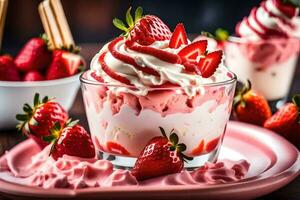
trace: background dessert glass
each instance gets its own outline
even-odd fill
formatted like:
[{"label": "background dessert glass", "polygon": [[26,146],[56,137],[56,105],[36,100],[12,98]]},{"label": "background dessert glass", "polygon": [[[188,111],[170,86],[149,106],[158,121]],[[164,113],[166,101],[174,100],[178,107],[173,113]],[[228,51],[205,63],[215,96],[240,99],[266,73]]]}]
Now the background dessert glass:
[{"label": "background dessert glass", "polygon": [[187,147],[185,154],[194,157],[193,161],[190,161],[184,165],[187,168],[199,167],[208,161],[215,161],[219,151],[230,114],[233,100],[236,82],[236,77],[233,73],[227,72],[230,79],[223,82],[204,84],[201,94],[190,97],[181,92],[183,89],[179,87],[167,88],[152,88],[146,96],[135,95],[125,92],[115,93],[113,88],[136,89],[129,86],[117,86],[86,79],[87,71],[81,78],[83,97],[91,134],[96,148],[104,159],[109,159],[117,167],[124,167],[129,168],[133,166],[139,154],[149,140],[156,136],[162,136],[158,127],[163,127],[168,134],[173,128],[179,137],[179,142],[185,143]]},{"label": "background dessert glass", "polygon": [[245,83],[248,79],[252,82],[252,87],[266,97],[272,107],[273,111],[284,103],[289,93],[295,70],[298,59],[300,40],[296,38],[275,38],[266,40],[252,41],[242,39],[238,37],[230,37],[224,46],[224,50],[226,57],[226,65],[238,76],[238,80]]}]

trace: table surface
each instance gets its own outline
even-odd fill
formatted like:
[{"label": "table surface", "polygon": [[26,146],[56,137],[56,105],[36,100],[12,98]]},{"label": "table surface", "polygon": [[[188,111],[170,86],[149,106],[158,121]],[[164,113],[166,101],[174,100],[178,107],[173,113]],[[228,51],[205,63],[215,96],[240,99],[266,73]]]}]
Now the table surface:
[{"label": "table surface", "polygon": [[[275,199],[296,200],[300,200],[300,176],[286,186],[272,193],[262,197],[261,197],[256,200],[271,200]],[[6,150],[8,150],[21,141],[27,138],[17,133],[16,130],[2,130],[0,133],[0,155],[3,155]],[[88,130],[88,126],[84,110],[81,92],[79,91],[77,95],[76,99],[70,111],[69,110],[70,116],[74,119],[79,119],[81,124]],[[98,50],[100,45],[94,44],[81,44],[82,50],[81,54],[85,57],[87,61],[90,61],[94,53]],[[299,62],[291,90],[291,94],[300,93],[300,62]],[[0,196],[0,200],[4,200],[5,198]]]}]

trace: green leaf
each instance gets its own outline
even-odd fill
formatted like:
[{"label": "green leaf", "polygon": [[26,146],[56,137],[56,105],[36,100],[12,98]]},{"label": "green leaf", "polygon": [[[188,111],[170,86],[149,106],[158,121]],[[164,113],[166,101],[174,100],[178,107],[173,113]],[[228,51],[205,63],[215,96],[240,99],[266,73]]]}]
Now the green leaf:
[{"label": "green leaf", "polygon": [[120,19],[116,18],[112,20],[114,21],[113,22],[114,26],[115,26],[121,30],[127,32],[128,32],[128,29],[125,25]]},{"label": "green leaf", "polygon": [[50,143],[57,138],[54,137],[54,135],[50,135],[48,136],[44,136],[43,139],[44,141]]},{"label": "green leaf", "polygon": [[220,28],[218,28],[215,32],[216,39],[220,41],[225,41],[227,40],[229,36],[229,32],[227,30]]},{"label": "green leaf", "polygon": [[298,108],[300,108],[300,94],[297,94],[293,96],[292,100],[295,105],[297,105]]},{"label": "green leaf", "polygon": [[201,35],[204,36],[215,39],[217,38],[212,34],[208,32],[204,31],[203,32],[202,30]]},{"label": "green leaf", "polygon": [[142,19],[142,15],[143,11],[142,7],[139,6],[135,11],[135,22],[137,22],[141,17]]},{"label": "green leaf", "polygon": [[167,138],[165,131],[162,127],[159,127],[160,130],[163,136]]},{"label": "green leaf", "polygon": [[49,99],[48,96],[45,96],[42,101],[44,103],[48,102]]},{"label": "green leaf", "polygon": [[31,114],[33,111],[33,110],[29,104],[25,103],[23,107],[23,111],[26,113],[27,113]]},{"label": "green leaf", "polygon": [[178,137],[176,133],[172,133],[170,136],[170,140],[173,145],[177,145],[178,143],[179,138]]},{"label": "green leaf", "polygon": [[39,93],[35,93],[34,98],[34,107],[37,107],[40,103],[39,97]]},{"label": "green leaf", "polygon": [[75,121],[70,120],[72,121],[67,122],[67,126],[70,127],[72,127],[79,123],[79,120],[73,120]]},{"label": "green leaf", "polygon": [[126,15],[126,21],[129,26],[129,28],[132,28],[134,25],[133,19],[131,15],[131,7],[127,10]]},{"label": "green leaf", "polygon": [[28,115],[24,114],[17,114],[16,117],[17,120],[20,121],[27,121],[28,119]]},{"label": "green leaf", "polygon": [[181,152],[184,152],[186,149],[186,145],[182,143],[181,143],[177,145],[177,149]]},{"label": "green leaf", "polygon": [[186,160],[190,161],[193,160],[193,157],[189,157],[183,154],[180,155],[183,157],[183,158],[186,163]]},{"label": "green leaf", "polygon": [[300,8],[300,4],[299,0],[282,0],[283,3],[292,5],[293,6],[298,8],[299,6]]}]

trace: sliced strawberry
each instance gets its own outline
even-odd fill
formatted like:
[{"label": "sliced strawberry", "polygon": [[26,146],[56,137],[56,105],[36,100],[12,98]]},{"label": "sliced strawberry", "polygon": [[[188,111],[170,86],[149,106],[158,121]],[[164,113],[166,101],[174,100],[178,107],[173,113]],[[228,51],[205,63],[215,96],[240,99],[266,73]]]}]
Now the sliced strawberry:
[{"label": "sliced strawberry", "polygon": [[186,61],[191,62],[197,62],[197,58],[202,55],[205,55],[206,50],[207,46],[207,40],[199,40],[201,41],[197,41],[185,47],[181,50],[178,53],[178,54],[181,58],[184,63]]},{"label": "sliced strawberry", "polygon": [[194,156],[198,156],[202,154],[204,151],[204,140],[201,140],[201,141],[198,146],[194,149],[193,149],[191,154]]},{"label": "sliced strawberry", "polygon": [[205,149],[206,153],[208,153],[214,150],[218,144],[220,139],[219,137],[217,138],[216,138],[212,140],[206,144]]},{"label": "sliced strawberry", "polygon": [[206,58],[201,58],[198,65],[198,70],[203,78],[208,78],[213,75],[216,70],[221,62],[223,53],[221,50],[217,50],[219,51],[216,51],[209,53],[204,57]]},{"label": "sliced strawberry", "polygon": [[111,70],[104,60],[105,56],[107,52],[102,53],[99,57],[99,62],[103,70],[107,75],[116,80],[121,82],[122,83],[129,85],[132,85],[129,80],[122,76]]},{"label": "sliced strawberry", "polygon": [[179,48],[182,44],[188,44],[188,41],[186,32],[183,24],[181,23],[179,23],[175,28],[170,40],[169,47],[171,48],[175,48],[175,49]]},{"label": "sliced strawberry", "polygon": [[109,143],[108,141],[106,145],[108,150],[108,151],[114,154],[123,155],[125,155],[129,156],[130,154],[123,146],[115,142],[111,141],[109,141]]},{"label": "sliced strawberry", "polygon": [[62,58],[64,58],[68,67],[70,75],[73,75],[77,73],[81,65],[82,67],[83,63],[83,60],[81,56],[73,53],[68,52],[65,52],[62,54]]}]

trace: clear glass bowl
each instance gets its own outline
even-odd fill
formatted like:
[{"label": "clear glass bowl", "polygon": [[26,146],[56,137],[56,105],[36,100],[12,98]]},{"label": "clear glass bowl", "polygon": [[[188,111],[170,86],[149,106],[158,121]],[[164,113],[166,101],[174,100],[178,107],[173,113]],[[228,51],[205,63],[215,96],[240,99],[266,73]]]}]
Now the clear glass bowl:
[{"label": "clear glass bowl", "polygon": [[230,80],[222,82],[210,84],[204,84],[202,92],[190,97],[183,92],[183,88],[178,87],[166,88],[152,88],[145,97],[123,92],[116,94],[112,88],[119,87],[130,87],[122,85],[111,85],[86,79],[87,72],[81,76],[81,84],[85,108],[91,134],[96,147],[103,159],[110,159],[116,167],[122,167],[129,168],[133,166],[138,156],[149,140],[156,136],[161,136],[159,127],[162,127],[168,134],[173,128],[179,137],[179,142],[186,144],[187,148],[184,154],[195,158],[184,165],[187,169],[201,166],[208,161],[212,162],[216,160],[222,141],[226,126],[230,116],[236,83],[236,77],[233,73],[229,73]]},{"label": "clear glass bowl", "polygon": [[300,44],[300,40],[296,38],[274,38],[265,40],[253,41],[245,40],[238,37],[230,37],[228,41],[225,43],[224,50],[226,58],[226,64],[237,76],[240,81],[244,82],[249,79],[252,83],[253,88],[262,94],[274,105],[280,106],[288,95],[294,75],[294,73],[298,59]]}]

